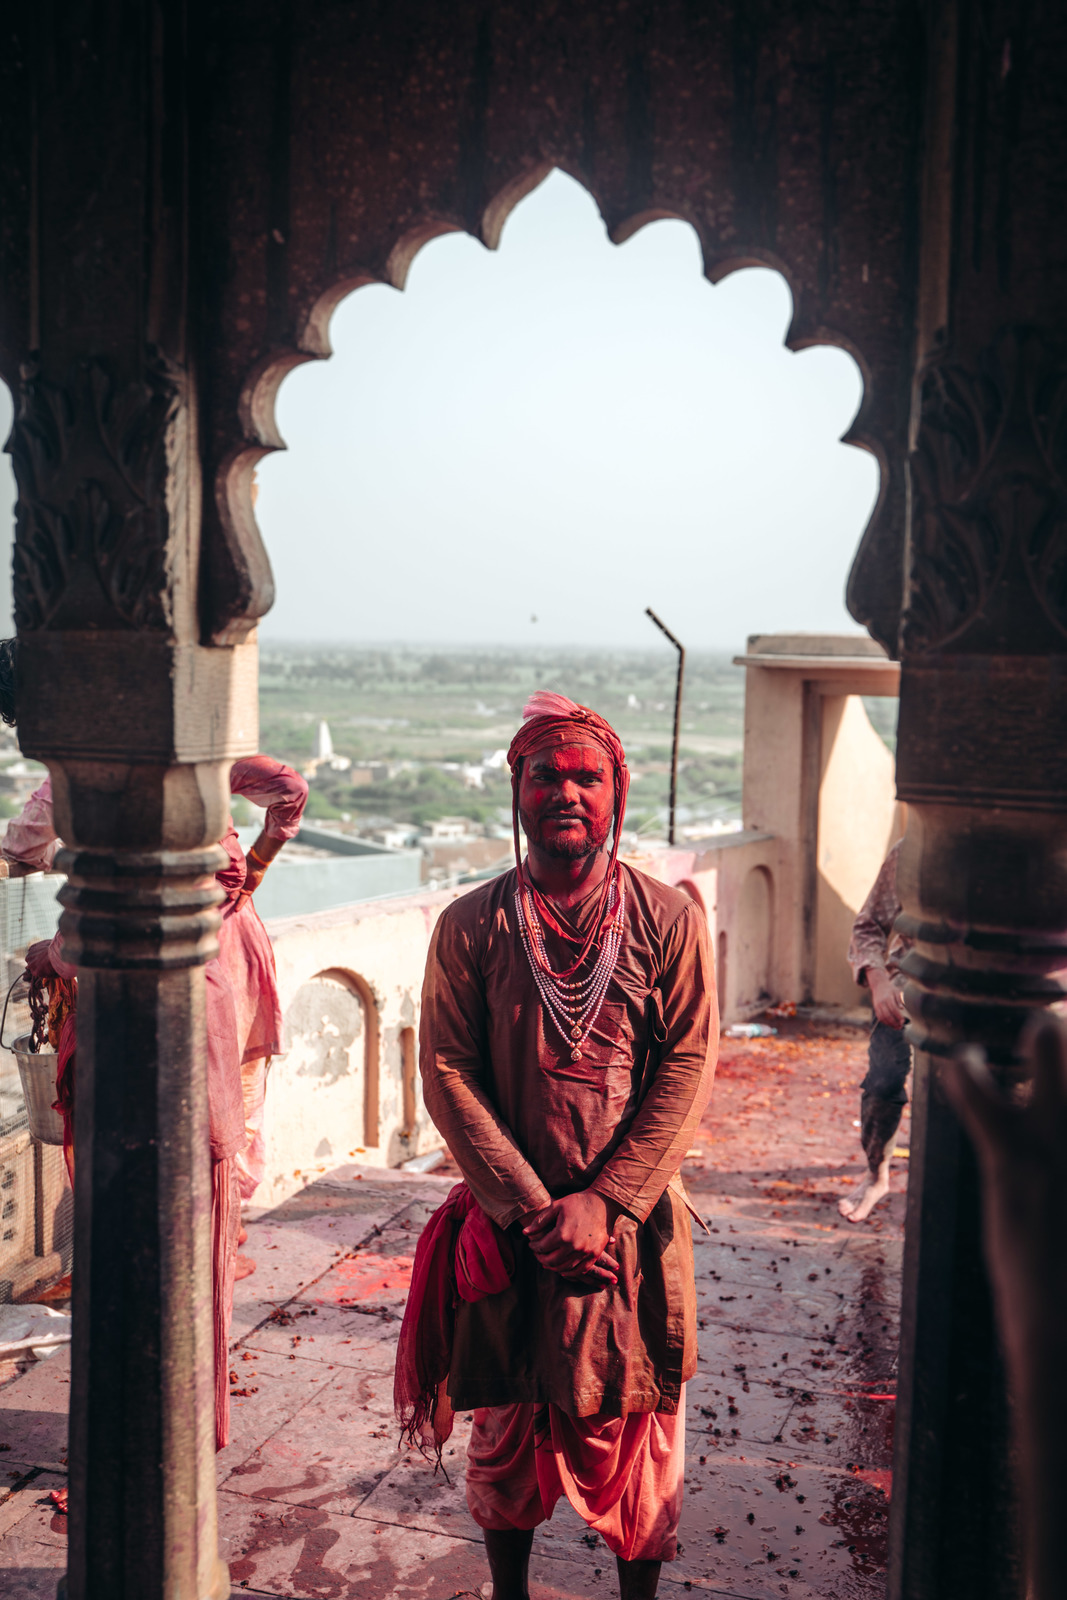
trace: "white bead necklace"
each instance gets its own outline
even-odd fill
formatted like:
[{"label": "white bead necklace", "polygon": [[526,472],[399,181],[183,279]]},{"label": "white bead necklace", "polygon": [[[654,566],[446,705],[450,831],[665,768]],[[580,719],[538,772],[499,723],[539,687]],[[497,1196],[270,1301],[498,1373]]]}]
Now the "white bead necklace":
[{"label": "white bead necklace", "polygon": [[599,1014],[621,947],[624,922],[625,890],[613,881],[607,909],[610,920],[593,968],[586,978],[562,980],[550,968],[543,932],[528,891],[524,894],[517,890],[514,897],[521,939],[543,1004],[570,1051],[572,1062],[581,1061],[584,1046]]}]

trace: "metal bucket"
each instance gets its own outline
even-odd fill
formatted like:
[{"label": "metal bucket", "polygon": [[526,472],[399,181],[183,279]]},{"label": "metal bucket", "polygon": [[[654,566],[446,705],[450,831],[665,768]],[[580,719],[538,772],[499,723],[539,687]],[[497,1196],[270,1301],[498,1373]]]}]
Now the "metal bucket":
[{"label": "metal bucket", "polygon": [[[30,1050],[31,1035],[21,1035],[4,1048],[10,1048],[16,1058],[31,1135],[41,1143],[63,1146],[63,1117],[52,1105],[56,1097],[57,1053],[51,1050],[36,1052]],[[0,1020],[0,1044],[3,1044],[3,1031],[12,990],[22,979],[21,973],[9,989]]]},{"label": "metal bucket", "polygon": [[28,1117],[30,1134],[42,1143],[61,1146],[63,1142],[63,1117],[52,1106],[56,1096],[57,1052],[49,1050],[35,1053],[30,1051],[30,1035],[24,1035],[15,1039],[10,1047],[16,1058]]}]

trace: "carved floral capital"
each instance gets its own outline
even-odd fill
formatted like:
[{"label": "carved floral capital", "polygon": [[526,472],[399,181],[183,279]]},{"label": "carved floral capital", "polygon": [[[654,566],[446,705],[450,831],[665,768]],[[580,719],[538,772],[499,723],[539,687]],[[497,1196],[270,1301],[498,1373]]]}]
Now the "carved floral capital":
[{"label": "carved floral capital", "polygon": [[1017,556],[1034,599],[1059,632],[1067,636],[1067,367],[1047,342],[1031,330],[1017,328],[983,351],[973,367],[947,357],[932,362],[922,375],[917,440],[908,462],[910,504],[907,589],[901,637],[905,654],[919,654],[944,646],[964,633],[985,608],[1013,558]]},{"label": "carved floral capital", "polygon": [[[168,624],[166,559],[169,528],[167,507],[168,437],[181,405],[179,379],[160,357],[149,360],[143,379],[117,387],[104,361],[79,362],[62,385],[42,379],[33,368],[24,373],[10,446],[18,487],[14,565],[15,618],[20,631],[47,628],[78,587],[78,613],[71,625],[123,625],[136,629],[164,629]],[[83,582],[88,570],[99,582],[88,606]]]}]

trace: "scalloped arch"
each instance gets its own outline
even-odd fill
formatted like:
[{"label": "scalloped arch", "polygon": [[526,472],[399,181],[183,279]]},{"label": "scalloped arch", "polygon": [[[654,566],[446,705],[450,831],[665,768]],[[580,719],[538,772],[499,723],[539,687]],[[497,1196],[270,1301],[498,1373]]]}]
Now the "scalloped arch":
[{"label": "scalloped arch", "polygon": [[871,427],[873,400],[870,366],[855,341],[834,329],[809,321],[804,314],[796,276],[782,257],[770,251],[712,249],[686,205],[649,207],[612,220],[594,187],[563,163],[530,162],[501,185],[482,210],[476,231],[454,217],[428,216],[400,230],[381,267],[359,266],[330,279],[298,318],[296,347],[269,352],[250,371],[240,391],[238,411],[243,440],[223,459],[216,474],[215,499],[224,533],[244,570],[242,613],[215,630],[213,642],[232,645],[246,637],[273,604],[275,590],[270,564],[254,513],[253,490],[255,467],[267,454],[287,448],[276,421],[276,401],[283,379],[298,366],[333,355],[329,334],[331,318],[342,301],[361,287],[376,283],[403,290],[416,255],[439,236],[466,231],[491,250],[497,250],[509,214],[555,170],[564,172],[591,194],[613,244],[622,245],[654,221],[679,220],[694,228],[700,248],[704,276],[715,286],[735,271],[758,266],[778,272],[789,286],[794,312],[783,343],[795,353],[820,344],[842,349],[857,362],[863,385],[860,407],[841,441],[872,453],[879,466],[879,492],[857,549],[862,549],[883,512],[887,495],[888,452]]}]

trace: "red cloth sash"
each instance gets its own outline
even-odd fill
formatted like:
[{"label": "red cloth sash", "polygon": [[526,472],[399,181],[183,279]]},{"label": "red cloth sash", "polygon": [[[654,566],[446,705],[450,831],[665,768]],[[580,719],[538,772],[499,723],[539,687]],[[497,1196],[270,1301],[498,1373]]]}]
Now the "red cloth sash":
[{"label": "red cloth sash", "polygon": [[394,1380],[394,1404],[401,1431],[401,1441],[424,1451],[431,1446],[440,1465],[442,1447],[452,1432],[453,1414],[446,1387],[450,1367],[457,1298],[472,1302],[503,1291],[512,1282],[515,1255],[505,1234],[480,1208],[466,1184],[454,1186],[445,1202],[431,1216],[419,1240],[415,1255],[412,1280],[398,1343]]}]

